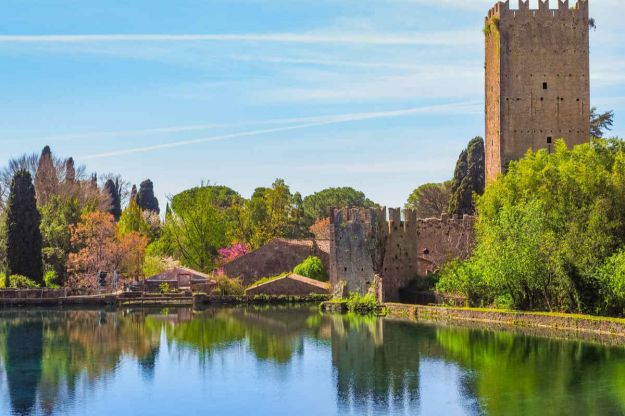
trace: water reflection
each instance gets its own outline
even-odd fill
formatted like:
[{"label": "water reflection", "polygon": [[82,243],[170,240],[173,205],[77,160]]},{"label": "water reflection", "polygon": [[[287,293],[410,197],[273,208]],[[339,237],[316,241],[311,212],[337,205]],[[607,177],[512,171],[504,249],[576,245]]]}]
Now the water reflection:
[{"label": "water reflection", "polygon": [[[119,391],[130,389],[133,395],[121,396],[138,407],[153,408],[152,414],[168,414],[165,408],[175,400],[166,395],[175,383],[184,383],[183,395],[190,412],[206,410],[223,411],[245,406],[239,395],[244,394],[255,414],[286,414],[289,408],[301,414],[373,415],[430,414],[434,411],[450,414],[489,414],[494,415],[625,414],[625,349],[476,329],[427,326],[356,316],[321,316],[315,308],[295,308],[217,308],[199,312],[190,309],[138,310],[0,311],[1,414],[28,415],[133,413],[121,403],[107,399]],[[236,363],[234,368],[223,365],[228,362]],[[120,411],[109,408],[118,404]]]}]

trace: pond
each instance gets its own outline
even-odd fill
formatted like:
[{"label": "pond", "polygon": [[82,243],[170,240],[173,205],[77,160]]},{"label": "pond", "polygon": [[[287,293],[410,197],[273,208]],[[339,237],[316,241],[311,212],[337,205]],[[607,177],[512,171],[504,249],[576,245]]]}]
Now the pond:
[{"label": "pond", "polygon": [[263,415],[548,415],[625,414],[625,349],[582,342],[535,337],[511,332],[437,326],[356,316],[321,316],[315,307],[282,308],[219,308],[196,312],[190,309],[138,310],[0,310],[0,415],[198,415],[202,414]]}]

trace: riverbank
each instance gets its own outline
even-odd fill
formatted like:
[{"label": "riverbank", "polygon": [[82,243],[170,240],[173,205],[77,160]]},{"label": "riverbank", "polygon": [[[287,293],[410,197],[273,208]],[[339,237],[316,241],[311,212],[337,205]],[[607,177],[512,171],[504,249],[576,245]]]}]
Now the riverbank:
[{"label": "riverbank", "polygon": [[152,307],[185,306],[228,305],[279,304],[314,303],[320,303],[329,299],[329,295],[288,296],[282,295],[230,296],[224,296],[201,294],[167,293],[168,294],[135,292],[127,293],[105,294],[70,296],[66,296],[66,292],[61,290],[54,291],[37,289],[25,291],[16,290],[12,291],[4,291],[0,296],[0,307],[81,306],[148,306]]},{"label": "riverbank", "polygon": [[531,328],[565,333],[592,334],[601,336],[618,337],[621,342],[625,342],[625,319],[554,313],[525,312],[485,309],[427,306],[389,303],[384,305],[387,312],[387,317],[438,323],[453,323],[483,324],[489,328]]}]

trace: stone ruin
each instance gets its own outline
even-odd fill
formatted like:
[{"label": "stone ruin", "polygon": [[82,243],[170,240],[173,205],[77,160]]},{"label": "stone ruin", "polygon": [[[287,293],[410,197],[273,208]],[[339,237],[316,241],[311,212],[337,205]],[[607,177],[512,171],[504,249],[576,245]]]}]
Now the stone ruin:
[{"label": "stone ruin", "polygon": [[400,301],[400,290],[407,287],[413,279],[426,276],[439,270],[445,263],[457,258],[465,258],[469,256],[475,243],[474,228],[474,217],[452,218],[444,213],[440,218],[418,219],[413,210],[388,209],[388,219],[386,208],[348,208],[332,210],[330,221],[330,281],[335,296],[342,296],[354,292],[364,295],[370,291],[374,292],[381,301],[387,302]]}]

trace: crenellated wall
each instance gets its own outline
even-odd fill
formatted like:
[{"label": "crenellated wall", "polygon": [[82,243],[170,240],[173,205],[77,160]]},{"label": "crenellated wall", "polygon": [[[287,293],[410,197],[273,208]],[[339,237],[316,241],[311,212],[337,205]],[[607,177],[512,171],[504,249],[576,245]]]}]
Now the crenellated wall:
[{"label": "crenellated wall", "polygon": [[352,209],[333,210],[330,227],[330,281],[334,288],[344,282],[347,291],[365,294],[374,282],[374,275],[379,275],[382,280],[381,296],[384,301],[398,301],[400,290],[408,285],[412,279],[437,271],[440,267],[452,259],[468,257],[474,244],[473,217],[466,216],[462,219],[453,219],[444,213],[441,218],[425,219],[417,219],[413,210],[388,209],[388,219],[385,208]]},{"label": "crenellated wall", "polygon": [[486,171],[487,181],[493,181],[499,173],[504,172],[509,162],[520,158],[530,149],[552,149],[557,139],[564,138],[569,146],[588,142],[590,138],[589,30],[588,0],[580,0],[570,9],[568,0],[558,2],[558,8],[550,10],[548,1],[539,0],[539,9],[530,9],[529,1],[520,1],[517,9],[511,9],[509,1],[499,2],[489,11],[485,19],[486,131]]}]

